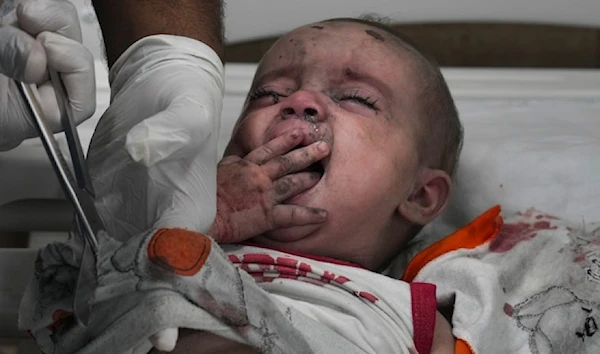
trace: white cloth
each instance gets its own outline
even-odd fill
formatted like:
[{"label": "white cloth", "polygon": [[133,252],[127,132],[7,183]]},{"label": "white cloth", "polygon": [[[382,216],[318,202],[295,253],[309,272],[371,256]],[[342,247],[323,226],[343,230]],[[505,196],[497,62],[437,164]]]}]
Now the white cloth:
[{"label": "white cloth", "polygon": [[[355,267],[330,263],[261,248],[244,246],[226,246],[227,255],[205,235],[188,233],[195,239],[183,237],[167,240],[175,234],[159,231],[151,234],[140,234],[123,244],[107,236],[103,237],[98,265],[98,285],[93,311],[87,328],[78,324],[72,316],[73,283],[77,278],[78,256],[80,252],[73,244],[52,244],[41,251],[36,264],[36,279],[28,289],[21,311],[21,326],[30,331],[43,351],[51,353],[146,353],[151,347],[148,337],[165,328],[187,328],[208,331],[233,340],[248,344],[266,353],[414,353],[412,301],[410,286],[406,283]],[[178,243],[178,249],[188,255],[200,250],[198,259],[207,256],[196,273],[178,274],[172,270],[175,263],[185,263],[185,258],[181,252],[171,252],[179,258],[170,264],[168,255],[154,258],[148,254],[162,243]],[[194,240],[207,241],[202,250]]]},{"label": "white cloth", "polygon": [[[260,247],[223,245],[224,250],[233,264],[251,274],[260,286],[282,303],[294,309],[333,331],[350,342],[365,353],[409,353],[414,349],[413,336],[413,316],[411,306],[411,284],[354,266],[318,260]],[[310,333],[308,329],[300,328],[303,332]]]},{"label": "white cloth", "polygon": [[[138,235],[123,243],[107,236],[101,238],[101,252],[98,262],[98,284],[94,306],[87,328],[77,323],[72,313],[74,282],[77,278],[80,251],[72,244],[52,244],[42,250],[36,263],[35,278],[25,294],[20,313],[20,325],[31,332],[41,349],[47,353],[147,353],[151,348],[149,337],[166,328],[187,328],[212,332],[232,340],[249,344],[267,353],[342,353],[361,353],[364,352],[331,330],[270,296],[260,288],[248,274],[235,268],[217,245],[208,237],[186,231],[191,238],[168,240],[176,234],[160,232]],[[198,271],[183,274],[170,265],[186,261],[184,255],[205,257]],[[151,259],[148,252],[160,247],[163,242],[175,242],[180,246],[176,261],[169,263],[169,256],[159,250],[157,258]],[[198,248],[197,240],[203,242],[204,247]]]},{"label": "white cloth", "polygon": [[476,353],[600,353],[600,224],[575,225],[534,210],[530,210],[507,219],[498,235],[489,242],[474,249],[462,249],[445,254],[427,264],[418,273],[415,280],[436,283],[439,305],[454,305],[452,325],[455,337],[465,340]]}]

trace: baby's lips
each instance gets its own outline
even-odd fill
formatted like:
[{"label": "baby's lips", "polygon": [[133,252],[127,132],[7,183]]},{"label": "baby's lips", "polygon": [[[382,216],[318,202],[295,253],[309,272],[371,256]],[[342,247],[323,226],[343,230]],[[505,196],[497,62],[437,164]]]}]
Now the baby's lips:
[{"label": "baby's lips", "polygon": [[306,146],[311,144],[319,140],[322,140],[319,133],[321,130],[318,125],[315,125],[303,120],[299,119],[288,119],[279,122],[268,134],[269,141],[288,133],[295,129],[296,129],[302,132],[304,136],[301,146]]}]

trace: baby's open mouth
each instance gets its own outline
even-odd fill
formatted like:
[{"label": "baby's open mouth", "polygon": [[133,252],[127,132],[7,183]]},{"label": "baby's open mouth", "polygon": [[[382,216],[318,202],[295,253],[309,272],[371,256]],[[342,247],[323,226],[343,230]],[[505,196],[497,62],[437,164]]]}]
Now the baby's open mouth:
[{"label": "baby's open mouth", "polygon": [[[317,180],[313,180],[314,183],[310,183],[311,187],[304,190],[285,201],[285,203],[304,205],[309,202],[309,197],[317,187],[321,183],[326,172],[326,170],[329,160],[329,155],[320,160],[313,163],[308,166],[293,173],[297,174],[304,173],[309,173],[313,175]],[[307,141],[294,148],[293,150],[296,150],[304,148],[313,142]]]},{"label": "baby's open mouth", "polygon": [[[324,161],[329,159],[328,158],[328,157],[325,158],[315,162],[307,167],[297,172],[301,173],[303,172],[314,173],[318,173],[322,177],[325,172],[325,165]],[[304,142],[298,146],[291,151],[296,150],[304,148],[309,145],[308,142],[304,143]]]},{"label": "baby's open mouth", "polygon": [[317,161],[300,172],[319,173],[320,177],[321,176],[324,174],[325,170],[322,162],[321,161]]}]

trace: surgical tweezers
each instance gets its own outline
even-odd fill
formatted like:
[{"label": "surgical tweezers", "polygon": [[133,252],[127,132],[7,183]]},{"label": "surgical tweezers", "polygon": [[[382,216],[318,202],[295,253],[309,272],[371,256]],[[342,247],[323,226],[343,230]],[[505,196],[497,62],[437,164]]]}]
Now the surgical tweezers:
[{"label": "surgical tweezers", "polygon": [[49,74],[56,96],[61,118],[61,124],[66,136],[74,172],[72,173],[54,137],[53,133],[46,123],[36,89],[31,85],[19,82],[17,84],[33,118],[33,123],[40,137],[63,191],[74,207],[77,232],[83,239],[83,251],[73,306],[76,317],[80,323],[87,326],[97,284],[96,265],[99,245],[97,235],[105,229],[94,203],[94,191],[76,127],[73,118],[73,114],[64,85],[58,73],[49,69]]}]

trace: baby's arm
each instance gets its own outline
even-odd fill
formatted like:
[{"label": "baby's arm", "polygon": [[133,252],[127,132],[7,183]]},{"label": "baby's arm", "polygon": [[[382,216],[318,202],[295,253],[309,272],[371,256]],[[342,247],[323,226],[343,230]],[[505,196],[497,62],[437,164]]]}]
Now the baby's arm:
[{"label": "baby's arm", "polygon": [[453,335],[451,325],[441,313],[438,310],[436,313],[436,321],[435,325],[433,343],[432,347],[431,354],[451,354],[455,353],[456,340]]}]

